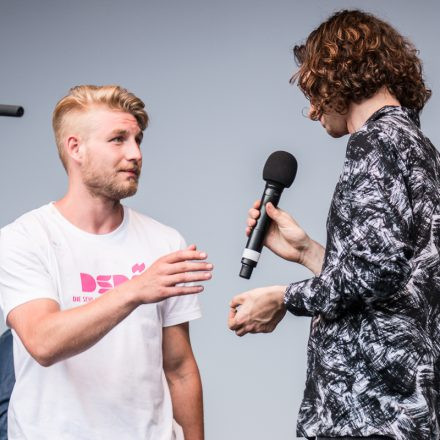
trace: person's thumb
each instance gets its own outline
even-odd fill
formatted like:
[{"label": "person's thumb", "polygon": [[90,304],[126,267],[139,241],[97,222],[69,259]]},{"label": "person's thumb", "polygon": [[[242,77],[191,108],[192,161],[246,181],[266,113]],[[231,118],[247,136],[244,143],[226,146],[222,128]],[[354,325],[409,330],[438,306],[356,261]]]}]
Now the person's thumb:
[{"label": "person's thumb", "polygon": [[269,201],[266,205],[266,211],[269,217],[275,222],[279,225],[283,226],[279,223],[282,222],[282,215],[283,211],[277,208],[270,202]]},{"label": "person's thumb", "polygon": [[233,297],[229,305],[230,305],[231,308],[235,308],[244,303],[245,299],[244,295],[235,295],[237,296]]}]

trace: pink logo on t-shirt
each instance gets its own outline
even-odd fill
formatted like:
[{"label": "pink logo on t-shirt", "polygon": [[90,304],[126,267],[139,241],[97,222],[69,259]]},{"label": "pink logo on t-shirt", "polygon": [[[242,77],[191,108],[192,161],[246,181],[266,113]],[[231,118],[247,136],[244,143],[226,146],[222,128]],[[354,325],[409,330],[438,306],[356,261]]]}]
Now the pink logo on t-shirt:
[{"label": "pink logo on t-shirt", "polygon": [[[112,289],[129,280],[130,278],[124,275],[120,274],[112,275],[97,275],[95,278],[93,275],[86,273],[80,273],[81,284],[83,293],[88,293],[95,292],[97,288],[99,288],[98,293],[102,294]],[[132,268],[132,273],[134,274],[131,278],[133,278],[137,276],[145,270],[145,263],[140,264],[136,263]]]}]

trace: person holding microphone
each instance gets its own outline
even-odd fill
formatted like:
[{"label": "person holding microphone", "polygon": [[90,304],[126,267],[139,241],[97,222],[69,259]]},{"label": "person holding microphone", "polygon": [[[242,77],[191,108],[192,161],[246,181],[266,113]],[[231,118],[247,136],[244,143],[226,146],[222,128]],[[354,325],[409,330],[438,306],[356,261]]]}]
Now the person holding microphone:
[{"label": "person holding microphone", "polygon": [[[327,222],[327,242],[325,248],[310,238],[288,213],[267,203],[266,212],[272,220],[264,244],[278,256],[309,268],[313,274],[312,278],[285,286],[262,287],[237,295],[231,300],[228,325],[238,336],[273,331],[287,311],[299,316],[311,316],[306,386],[297,424],[297,436],[320,439],[359,439],[434,440],[440,438],[438,401],[440,352],[440,256],[440,155],[420,129],[419,115],[431,93],[423,79],[421,62],[413,45],[389,24],[372,15],[356,10],[344,10],[336,13],[311,33],[305,43],[293,49],[300,70],[292,77],[310,102],[309,118],[318,121],[333,138],[350,134],[342,173],[335,189]],[[258,220],[261,205],[256,201],[249,212],[247,234]]]}]

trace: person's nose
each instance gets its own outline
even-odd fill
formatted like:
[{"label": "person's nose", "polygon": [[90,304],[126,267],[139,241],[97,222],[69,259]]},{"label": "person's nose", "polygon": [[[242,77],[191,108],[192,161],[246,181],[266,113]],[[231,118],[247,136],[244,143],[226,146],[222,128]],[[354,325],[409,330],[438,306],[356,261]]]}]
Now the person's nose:
[{"label": "person's nose", "polygon": [[132,161],[140,161],[142,158],[142,153],[139,144],[135,138],[133,138],[128,141],[126,145],[127,149],[126,150],[126,159]]}]

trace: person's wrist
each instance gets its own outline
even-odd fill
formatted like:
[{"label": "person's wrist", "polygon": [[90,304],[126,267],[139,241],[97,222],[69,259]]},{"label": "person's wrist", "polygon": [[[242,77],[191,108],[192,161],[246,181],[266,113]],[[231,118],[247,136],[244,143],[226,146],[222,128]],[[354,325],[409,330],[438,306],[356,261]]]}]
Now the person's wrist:
[{"label": "person's wrist", "polygon": [[143,304],[144,303],[141,298],[140,291],[139,281],[136,277],[118,286],[116,289],[119,290],[119,294],[123,296],[127,304],[134,309]]},{"label": "person's wrist", "polygon": [[300,258],[300,264],[306,267],[310,270],[316,275],[320,273],[322,268],[324,253],[324,248],[318,243],[312,239],[308,237],[308,242],[303,251]]},{"label": "person's wrist", "polygon": [[278,309],[281,310],[285,310],[286,308],[284,300],[285,292],[286,290],[286,286],[273,286],[272,292],[271,293],[272,299],[276,304]]},{"label": "person's wrist", "polygon": [[307,238],[305,242],[302,246],[297,248],[301,251],[300,252],[298,262],[300,264],[306,267],[308,267],[308,265],[312,259],[313,250],[314,244],[313,240],[309,237],[307,235]]}]

